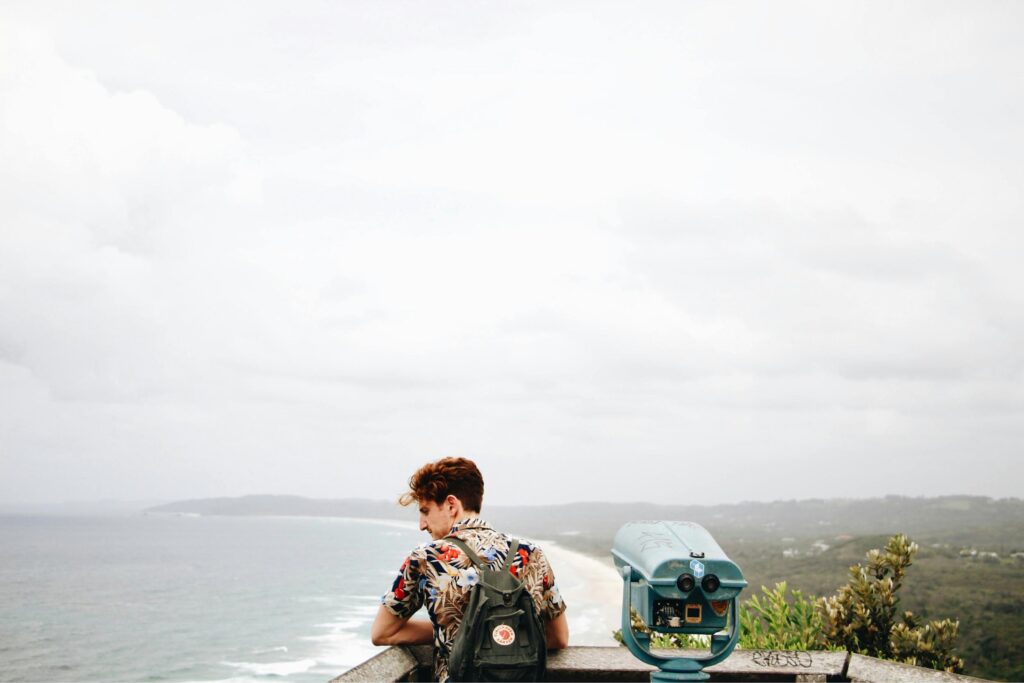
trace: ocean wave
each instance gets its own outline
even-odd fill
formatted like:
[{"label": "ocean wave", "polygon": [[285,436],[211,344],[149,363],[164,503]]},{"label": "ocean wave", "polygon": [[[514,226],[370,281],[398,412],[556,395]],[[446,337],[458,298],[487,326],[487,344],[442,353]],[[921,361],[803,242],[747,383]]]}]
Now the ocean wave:
[{"label": "ocean wave", "polygon": [[328,604],[333,602],[337,602],[339,598],[330,596],[318,595],[311,596],[300,596],[295,599],[301,603],[305,603]]},{"label": "ocean wave", "polygon": [[379,602],[380,597],[375,595],[357,594],[342,594],[337,596],[337,598],[347,601],[355,600]]},{"label": "ocean wave", "polygon": [[286,676],[306,672],[317,665],[317,660],[311,658],[294,661],[272,662],[266,663],[244,662],[222,662],[222,664],[236,668],[246,672],[260,676]]},{"label": "ocean wave", "polygon": [[344,619],[339,621],[318,624],[314,625],[318,628],[324,628],[329,629],[333,632],[338,632],[347,631],[358,627],[367,622],[365,619]]},{"label": "ocean wave", "polygon": [[355,633],[350,631],[337,631],[331,633],[315,636],[307,636],[302,639],[322,644],[316,656],[319,663],[332,672],[335,676],[367,660],[387,647],[372,645],[367,635]]},{"label": "ocean wave", "polygon": [[380,602],[380,597],[375,597],[371,604],[356,606],[352,607],[347,611],[352,615],[365,618],[374,617],[379,610]]},{"label": "ocean wave", "polygon": [[345,523],[349,523],[353,522],[371,524],[386,526],[405,531],[417,532],[419,529],[418,525],[412,521],[405,521],[390,519],[368,518],[344,517],[330,517],[329,520]]}]

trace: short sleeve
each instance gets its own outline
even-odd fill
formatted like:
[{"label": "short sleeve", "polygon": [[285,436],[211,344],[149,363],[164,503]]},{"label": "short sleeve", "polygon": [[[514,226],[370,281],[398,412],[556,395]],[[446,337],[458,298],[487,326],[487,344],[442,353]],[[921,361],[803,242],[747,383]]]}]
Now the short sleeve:
[{"label": "short sleeve", "polygon": [[546,556],[539,547],[534,546],[530,553],[524,580],[534,598],[537,603],[541,617],[546,621],[554,620],[566,610],[566,606],[555,580],[555,575]]},{"label": "short sleeve", "polygon": [[426,555],[418,548],[411,553],[402,564],[389,592],[382,596],[381,603],[396,616],[402,619],[407,619],[417,612],[423,604],[424,596],[421,584],[421,574]]}]

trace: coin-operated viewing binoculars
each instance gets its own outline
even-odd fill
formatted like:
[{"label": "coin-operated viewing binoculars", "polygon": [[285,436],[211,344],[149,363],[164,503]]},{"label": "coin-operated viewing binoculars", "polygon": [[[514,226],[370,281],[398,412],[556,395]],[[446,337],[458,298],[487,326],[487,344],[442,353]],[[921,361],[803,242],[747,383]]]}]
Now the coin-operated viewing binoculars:
[{"label": "coin-operated viewing binoculars", "polygon": [[[625,524],[617,533],[612,551],[613,558],[623,577],[622,634],[624,643],[637,658],[660,669],[651,674],[651,681],[682,681],[705,680],[710,677],[702,669],[724,660],[736,646],[740,632],[738,606],[738,596],[747,583],[738,567],[725,554],[707,531],[698,524],[678,521],[639,521]],[[649,634],[632,631],[631,609],[635,609],[646,626],[656,632],[710,636],[710,652],[705,657],[694,657],[691,650],[684,656],[664,656],[651,653]]]}]

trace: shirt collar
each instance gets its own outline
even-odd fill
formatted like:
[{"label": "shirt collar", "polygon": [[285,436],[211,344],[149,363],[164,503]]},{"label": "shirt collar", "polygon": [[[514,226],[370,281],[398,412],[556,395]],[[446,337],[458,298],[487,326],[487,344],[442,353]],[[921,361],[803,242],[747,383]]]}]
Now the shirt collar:
[{"label": "shirt collar", "polygon": [[460,520],[451,526],[448,536],[457,532],[468,529],[490,529],[489,523],[478,517],[471,517]]}]

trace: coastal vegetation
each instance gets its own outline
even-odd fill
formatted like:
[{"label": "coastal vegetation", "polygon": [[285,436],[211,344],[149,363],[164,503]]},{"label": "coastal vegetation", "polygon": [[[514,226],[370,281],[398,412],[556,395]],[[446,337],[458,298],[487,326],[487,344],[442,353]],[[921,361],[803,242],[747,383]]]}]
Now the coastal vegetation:
[{"label": "coastal vegetation", "polygon": [[[950,619],[960,623],[954,654],[965,661],[963,673],[993,680],[1024,680],[1024,622],[1018,617],[1024,609],[1024,562],[1003,550],[995,537],[998,528],[993,528],[993,541],[976,545],[998,555],[998,559],[979,559],[957,545],[919,537],[919,549],[900,589],[900,608],[913,613],[915,626],[928,621]],[[850,569],[863,559],[869,550],[886,546],[887,536],[872,535],[843,538],[824,551],[810,548],[815,539],[798,539],[791,544],[804,549],[798,554],[783,557],[778,548],[750,542],[728,546],[730,557],[742,567],[751,586],[758,586],[785,579],[789,586],[810,595],[829,595],[849,580]]]},{"label": "coastal vegetation", "polygon": [[915,540],[919,547],[900,592],[901,609],[913,612],[919,624],[948,618],[960,622],[955,655],[965,660],[963,673],[993,680],[1024,681],[1024,568],[1024,500],[960,496],[915,498],[891,497],[856,500],[809,500],[710,506],[676,506],[597,504],[576,504],[522,512],[524,518],[537,514],[536,535],[551,538],[550,522],[545,532],[538,518],[560,519],[576,533],[553,537],[572,549],[607,558],[613,537],[624,519],[680,519],[696,521],[707,528],[733,561],[741,567],[751,587],[773,586],[781,582],[807,596],[829,596],[848,581],[850,567],[864,560],[868,551],[885,547],[892,535],[903,532]]},{"label": "coastal vegetation", "polygon": [[[849,567],[849,581],[833,595],[825,598],[805,597],[798,589],[787,595],[787,584],[783,582],[770,589],[762,586],[762,597],[754,595],[740,605],[740,648],[782,650],[842,650],[919,666],[959,673],[963,671],[965,661],[954,654],[960,624],[953,619],[934,620],[923,625],[911,611],[899,612],[899,593],[908,567],[917,551],[917,545],[904,535],[898,534],[890,538],[883,550],[873,549],[868,551],[865,562]],[[707,636],[652,632],[634,612],[630,619],[633,629],[648,634],[654,646],[662,648],[707,648]],[[621,630],[614,636],[622,643]]]},{"label": "coastal vegetation", "polygon": [[947,618],[924,623],[910,611],[899,612],[899,591],[903,584],[907,567],[911,565],[918,546],[901,533],[891,537],[883,550],[872,549],[867,554],[866,562],[851,566],[849,580],[836,594],[821,601],[820,607],[824,615],[823,641],[829,645],[841,646],[849,651],[957,673],[964,669],[964,660],[954,654],[959,631],[959,621]]},{"label": "coastal vegetation", "polygon": [[[733,561],[741,567],[751,587],[776,586],[776,598],[751,592],[743,601],[749,614],[754,597],[764,606],[778,597],[778,584],[785,582],[783,593],[791,606],[798,592],[804,602],[815,596],[830,596],[849,581],[851,567],[863,562],[869,550],[885,548],[894,534],[905,533],[919,546],[899,590],[901,610],[913,612],[913,627],[948,618],[959,622],[959,635],[954,654],[965,661],[963,673],[996,680],[1024,680],[1024,546],[1024,500],[957,496],[914,498],[890,496],[871,499],[799,500],[707,506],[600,502],[528,507],[486,506],[484,514],[493,524],[533,538],[554,540],[568,548],[610,561],[609,551],[615,533],[624,522],[641,519],[675,519],[696,521],[708,529]],[[294,497],[258,496],[179,503],[152,509],[156,512],[176,514],[239,514],[373,517],[411,520],[410,512],[389,501],[319,501]]]},{"label": "coastal vegetation", "polygon": [[824,623],[819,600],[813,596],[805,597],[800,590],[789,590],[787,583],[783,580],[772,589],[762,586],[760,596],[754,594],[740,605],[741,639],[740,646],[747,649],[778,650],[797,650],[840,649],[837,645],[831,644],[824,639]]}]

